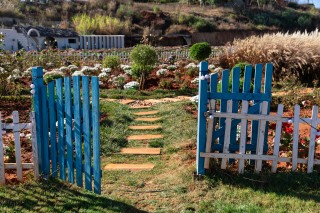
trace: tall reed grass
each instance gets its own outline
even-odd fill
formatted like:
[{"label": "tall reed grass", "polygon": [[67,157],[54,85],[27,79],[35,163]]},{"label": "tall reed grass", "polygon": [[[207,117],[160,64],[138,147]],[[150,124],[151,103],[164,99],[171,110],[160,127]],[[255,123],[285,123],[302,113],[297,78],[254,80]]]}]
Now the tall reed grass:
[{"label": "tall reed grass", "polygon": [[241,40],[239,39],[234,41],[225,47],[224,53],[220,58],[221,65],[231,67],[239,62],[247,62],[252,64],[272,62],[274,66],[274,80],[278,81],[288,76],[294,75],[302,82],[311,84],[312,81],[320,78],[320,32],[317,28],[315,31],[309,33],[307,32],[296,32],[292,34],[284,33],[266,34],[262,36],[254,36]]},{"label": "tall reed grass", "polygon": [[111,35],[120,34],[126,34],[129,32],[130,22],[128,21],[121,21],[120,19],[102,15],[96,15],[93,17],[88,16],[90,15],[84,14],[80,14],[82,15],[77,15],[72,18],[74,26],[77,32],[82,35],[98,34],[101,35],[107,34]]}]

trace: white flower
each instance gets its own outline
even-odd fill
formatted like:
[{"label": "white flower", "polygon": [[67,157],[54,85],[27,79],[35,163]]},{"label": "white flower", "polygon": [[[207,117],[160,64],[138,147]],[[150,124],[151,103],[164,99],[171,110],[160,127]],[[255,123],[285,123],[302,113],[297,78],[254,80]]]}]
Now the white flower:
[{"label": "white flower", "polygon": [[4,154],[6,155],[6,153],[9,149],[10,148],[6,145],[3,145]]},{"label": "white flower", "polygon": [[190,63],[184,67],[187,69],[190,68],[196,68],[197,66],[197,65],[193,63]]},{"label": "white flower", "polygon": [[199,97],[198,96],[198,95],[191,97],[190,100],[192,102],[198,102]]},{"label": "white flower", "polygon": [[191,83],[196,84],[200,83],[199,82],[199,78],[196,78],[192,80]]},{"label": "white flower", "polygon": [[99,85],[103,85],[103,82],[101,81],[99,81]]},{"label": "white flower", "polygon": [[102,64],[95,64],[94,67],[100,69],[102,68]]},{"label": "white flower", "polygon": [[25,137],[25,134],[24,133],[20,133],[20,137]]},{"label": "white flower", "polygon": [[90,71],[90,67],[87,66],[83,66],[81,70],[81,72],[83,72]]},{"label": "white flower", "polygon": [[162,76],[166,75],[169,71],[170,70],[164,69],[159,69],[156,73],[157,76]]},{"label": "white flower", "polygon": [[76,71],[71,75],[74,76],[84,76],[84,73],[81,71]]},{"label": "white flower", "polygon": [[212,71],[215,73],[216,73],[220,72],[224,69],[220,67],[216,68]]},{"label": "white flower", "polygon": [[65,66],[61,67],[58,69],[62,72],[65,72],[69,70],[69,68],[67,67],[63,67]]},{"label": "white flower", "polygon": [[76,65],[75,65],[69,65],[68,68],[73,72],[79,69],[78,68]]},{"label": "white flower", "polygon": [[139,88],[139,83],[135,81],[130,81],[132,82],[128,82],[128,83],[124,85],[124,89],[135,89]]},{"label": "white flower", "polygon": [[103,78],[108,77],[108,74],[104,72],[100,73],[98,76],[99,78]]},{"label": "white flower", "polygon": [[25,137],[31,139],[32,138],[32,134],[28,133],[30,134],[26,134]]},{"label": "white flower", "polygon": [[4,68],[0,67],[0,76],[2,74],[6,74],[7,72]]},{"label": "white flower", "polygon": [[100,71],[106,73],[111,73],[111,68],[104,68]]},{"label": "white flower", "polygon": [[208,69],[212,70],[215,69],[215,66],[211,64],[211,65],[208,66]]},{"label": "white flower", "polygon": [[125,70],[129,69],[129,71],[132,67],[129,65],[125,65],[121,64],[120,67],[121,69],[125,71]]}]

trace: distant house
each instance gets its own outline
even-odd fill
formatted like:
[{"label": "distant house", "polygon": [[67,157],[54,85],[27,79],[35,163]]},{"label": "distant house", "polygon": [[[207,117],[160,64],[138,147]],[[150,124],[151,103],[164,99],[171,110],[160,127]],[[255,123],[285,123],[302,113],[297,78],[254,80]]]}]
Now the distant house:
[{"label": "distant house", "polygon": [[61,49],[65,49],[69,48],[76,49],[99,49],[120,48],[124,48],[124,35],[83,35],[79,36],[75,31],[66,29],[50,28],[45,27],[21,26],[15,26],[11,29],[0,29],[0,33],[4,34],[4,45],[0,48],[5,50],[16,51],[20,49],[31,50],[41,50],[49,47]]}]

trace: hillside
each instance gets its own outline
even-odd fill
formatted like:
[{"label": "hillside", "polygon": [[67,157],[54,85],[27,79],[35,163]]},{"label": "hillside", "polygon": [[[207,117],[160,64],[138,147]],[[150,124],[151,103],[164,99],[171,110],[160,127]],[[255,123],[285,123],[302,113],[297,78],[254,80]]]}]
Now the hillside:
[{"label": "hillside", "polygon": [[[124,34],[127,36],[152,36],[157,37],[165,35],[184,34],[191,34],[197,32],[210,32],[236,30],[255,31],[270,31],[279,30],[284,31],[307,30],[312,30],[320,27],[320,20],[319,11],[312,6],[308,5],[300,6],[294,3],[284,4],[246,5],[237,0],[231,1],[233,3],[211,5],[208,3],[202,6],[196,4],[180,3],[192,1],[184,1],[169,3],[154,3],[156,2],[145,3],[121,0],[102,0],[83,2],[71,2],[51,1],[47,4],[33,3],[22,3],[17,0],[0,0],[2,4],[0,11],[0,19],[3,26],[10,27],[14,24],[38,25],[63,28],[73,28],[81,34]],[[205,2],[218,2],[220,1],[207,1]],[[162,2],[173,2],[163,0]]]}]

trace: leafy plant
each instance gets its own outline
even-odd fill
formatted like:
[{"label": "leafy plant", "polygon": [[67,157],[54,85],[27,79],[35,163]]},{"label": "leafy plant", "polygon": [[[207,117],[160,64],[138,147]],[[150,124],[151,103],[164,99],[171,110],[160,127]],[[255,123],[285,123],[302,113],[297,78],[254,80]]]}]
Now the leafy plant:
[{"label": "leafy plant", "polygon": [[190,51],[190,57],[194,60],[201,61],[206,59],[210,56],[211,52],[211,48],[209,44],[206,42],[200,42],[202,43],[197,43],[191,46]]},{"label": "leafy plant", "polygon": [[119,57],[117,56],[108,56],[104,58],[102,64],[104,68],[111,68],[112,70],[115,69],[119,68],[121,62],[120,61]]},{"label": "leafy plant", "polygon": [[163,89],[172,89],[173,85],[173,80],[169,79],[168,80],[166,79],[161,79],[158,86]]},{"label": "leafy plant", "polygon": [[157,53],[154,48],[148,45],[136,45],[131,52],[130,57],[133,63],[132,72],[133,75],[139,78],[140,78],[140,88],[138,89],[144,89],[145,80],[147,76],[152,69],[151,67],[158,61],[158,58]]}]

